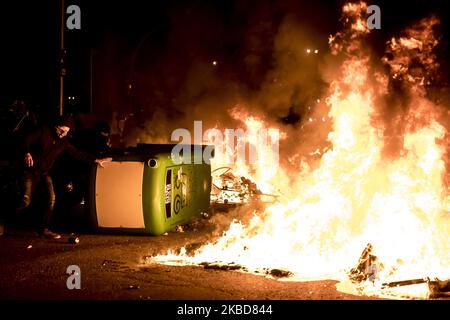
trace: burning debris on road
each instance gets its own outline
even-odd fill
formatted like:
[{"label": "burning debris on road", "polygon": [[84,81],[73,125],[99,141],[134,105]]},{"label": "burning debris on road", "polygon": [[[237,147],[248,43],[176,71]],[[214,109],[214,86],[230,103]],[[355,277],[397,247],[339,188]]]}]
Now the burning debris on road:
[{"label": "burning debris on road", "polygon": [[[227,167],[216,168],[212,173],[213,181],[212,187],[211,200],[212,204],[244,204],[253,201],[259,201],[271,203],[277,201],[279,195],[266,194],[261,191],[253,181],[245,177],[236,177],[232,172],[232,168]],[[222,171],[224,171],[219,174],[216,173]]]},{"label": "burning debris on road", "polygon": [[[366,281],[374,283],[378,280],[378,272],[383,271],[384,267],[382,263],[378,260],[377,256],[372,254],[373,246],[369,242],[363,251],[356,267],[352,268],[349,273],[349,278],[356,286]],[[428,285],[429,293],[428,298],[438,298],[446,295],[445,292],[450,292],[450,280],[440,280],[436,278],[432,280],[428,277],[422,278],[412,279],[382,283],[381,290],[386,289],[425,283]],[[400,260],[398,264],[402,264]]]},{"label": "burning debris on road", "polygon": [[371,254],[373,247],[369,242],[363,251],[356,267],[350,270],[349,275],[350,280],[356,283],[360,283],[360,282],[368,280],[373,281],[376,279],[377,273],[378,270],[383,268],[383,265],[379,262],[377,257]]}]

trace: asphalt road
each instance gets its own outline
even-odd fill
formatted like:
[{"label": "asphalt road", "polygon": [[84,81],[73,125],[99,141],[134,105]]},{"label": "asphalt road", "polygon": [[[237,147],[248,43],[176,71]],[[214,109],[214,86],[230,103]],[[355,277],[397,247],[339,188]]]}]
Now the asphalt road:
[{"label": "asphalt road", "polygon": [[[56,240],[41,239],[32,230],[19,228],[7,229],[5,235],[0,237],[0,300],[237,300],[363,300],[376,298],[346,294],[336,290],[336,280],[303,282],[281,281],[263,276],[234,271],[205,268],[200,266],[171,266],[147,263],[146,257],[165,253],[170,249],[174,250],[190,244],[205,243],[219,236],[229,223],[227,215],[221,213],[207,219],[200,219],[190,225],[183,228],[183,232],[175,231],[159,236],[108,235],[91,233],[77,234],[80,242],[72,245],[68,240],[70,233],[64,233],[62,239]],[[67,267],[76,264],[80,269],[80,289],[68,290],[67,285]]]},{"label": "asphalt road", "polygon": [[[77,234],[80,240],[79,244],[70,244],[66,233],[61,240],[48,240],[40,238],[31,230],[9,229],[0,239],[0,299],[65,300],[79,299],[84,300],[220,300],[294,300],[319,299],[366,299],[368,298],[341,293],[336,290],[334,281],[294,282],[277,281],[271,278],[235,271],[227,271],[190,266],[179,267],[145,263],[146,256],[162,253],[166,253],[168,249],[179,248],[188,244],[208,241],[218,233],[214,220],[202,220],[181,232],[170,232],[166,235],[158,236],[141,236],[90,234]],[[80,269],[80,289],[68,290],[66,283],[69,276],[66,272],[69,265],[77,265]]]}]

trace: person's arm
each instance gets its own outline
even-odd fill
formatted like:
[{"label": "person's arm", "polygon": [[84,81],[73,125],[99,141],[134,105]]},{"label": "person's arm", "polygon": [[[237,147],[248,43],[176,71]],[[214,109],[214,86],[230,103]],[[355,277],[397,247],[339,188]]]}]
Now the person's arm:
[{"label": "person's arm", "polygon": [[35,131],[28,133],[24,139],[23,147],[24,161],[26,166],[31,168],[34,164],[33,158],[31,154],[31,147],[34,143],[38,141],[40,135],[40,131]]},{"label": "person's arm", "polygon": [[103,163],[107,162],[111,162],[112,160],[112,158],[111,157],[107,157],[107,158],[96,159],[95,162],[96,163],[102,167],[103,167]]},{"label": "person's arm", "polygon": [[75,147],[69,143],[67,143],[65,147],[65,152],[66,152],[72,157],[82,162],[89,164],[94,164],[94,163],[98,164],[102,167],[104,162],[108,162],[112,160],[112,158],[106,158],[98,159],[92,155],[86,152],[80,150]]},{"label": "person's arm", "polygon": [[24,154],[31,153],[31,147],[34,143],[38,141],[40,135],[40,131],[34,131],[29,133],[25,136],[23,146],[23,150]]}]

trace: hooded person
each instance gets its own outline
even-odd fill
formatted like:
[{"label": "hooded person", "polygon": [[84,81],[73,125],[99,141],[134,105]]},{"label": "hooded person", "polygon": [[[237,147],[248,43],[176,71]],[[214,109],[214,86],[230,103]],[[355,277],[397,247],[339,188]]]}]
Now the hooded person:
[{"label": "hooded person", "polygon": [[63,152],[80,161],[90,164],[97,164],[101,165],[105,161],[110,161],[112,158],[97,159],[93,156],[85,152],[79,150],[69,143],[67,136],[70,130],[74,129],[74,120],[70,117],[58,117],[53,123],[53,125],[45,125],[30,133],[25,137],[23,147],[23,166],[22,196],[21,203],[17,211],[20,212],[30,206],[37,186],[42,186],[45,195],[43,200],[44,208],[43,217],[38,232],[42,237],[56,239],[61,238],[59,234],[53,232],[49,229],[55,202],[55,195],[52,178],[49,173],[59,155]]}]

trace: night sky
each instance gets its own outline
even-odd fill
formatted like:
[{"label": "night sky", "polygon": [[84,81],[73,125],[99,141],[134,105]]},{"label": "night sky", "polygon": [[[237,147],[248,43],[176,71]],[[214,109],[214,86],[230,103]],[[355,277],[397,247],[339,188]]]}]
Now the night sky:
[{"label": "night sky", "polygon": [[[77,102],[73,107],[67,106],[68,110],[75,113],[92,111],[106,117],[112,108],[122,113],[141,111],[146,115],[153,106],[165,107],[174,110],[173,117],[181,116],[171,107],[183,98],[183,91],[192,65],[201,63],[208,65],[217,60],[214,68],[215,76],[250,91],[259,90],[264,76],[274,67],[273,54],[273,42],[282,21],[288,16],[315,34],[311,46],[327,52],[327,37],[340,29],[340,9],[345,1],[307,1],[295,0],[273,1],[268,0],[248,1],[223,0],[219,1],[144,1],[140,0],[114,1],[66,0],[66,5],[77,4],[81,9],[81,30],[66,30],[67,69],[66,86],[66,96],[76,96]],[[2,2],[0,13],[1,50],[0,69],[0,100],[3,106],[16,97],[23,97],[29,104],[38,105],[43,112],[50,113],[57,110],[58,100],[59,12],[59,0],[31,1]],[[382,54],[387,40],[410,23],[434,12],[441,17],[443,39],[438,53],[444,58],[449,56],[449,11],[445,0],[424,1],[372,1],[367,3],[380,5],[382,14],[382,29],[374,32],[370,35],[375,52]],[[197,95],[215,93],[207,88],[195,88]],[[447,66],[444,62],[442,70],[445,74]]]}]

